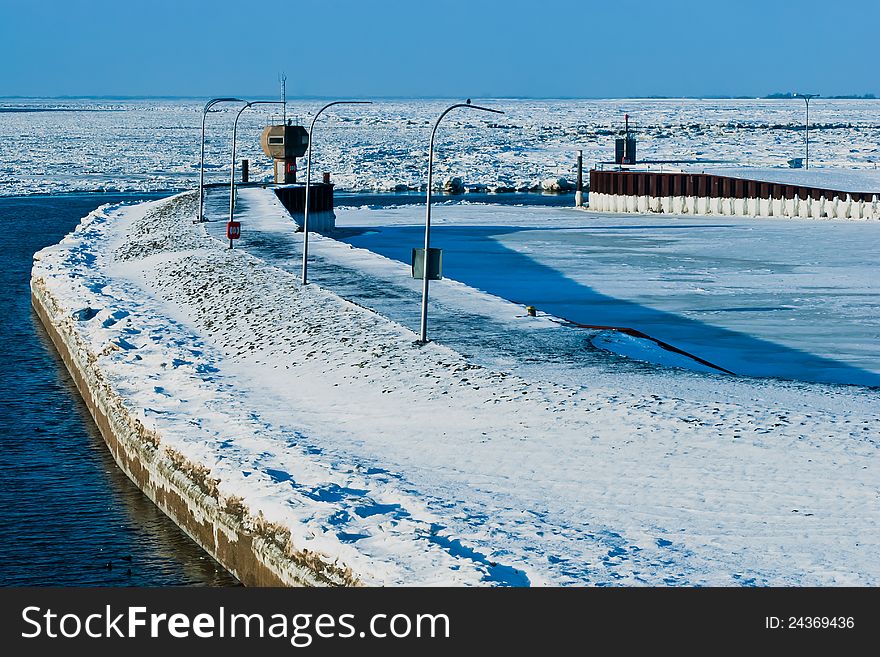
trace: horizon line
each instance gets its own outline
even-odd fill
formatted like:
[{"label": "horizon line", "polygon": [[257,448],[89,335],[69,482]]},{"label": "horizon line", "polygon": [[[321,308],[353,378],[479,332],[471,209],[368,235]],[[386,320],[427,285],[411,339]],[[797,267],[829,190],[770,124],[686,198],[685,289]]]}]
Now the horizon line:
[{"label": "horizon line", "polygon": [[[647,95],[577,96],[474,95],[470,97],[491,100],[793,100],[799,97],[775,93],[762,96],[709,94],[705,95]],[[72,95],[12,95],[0,95],[0,100],[20,99],[25,100],[204,100],[213,97],[206,95],[92,94]],[[355,98],[368,98],[382,100],[460,100],[460,96],[384,95],[349,96]],[[853,94],[818,96],[825,100],[880,100],[870,92],[863,94]],[[311,95],[288,96],[288,101],[327,100],[343,96]],[[270,97],[257,94],[257,100]]]}]

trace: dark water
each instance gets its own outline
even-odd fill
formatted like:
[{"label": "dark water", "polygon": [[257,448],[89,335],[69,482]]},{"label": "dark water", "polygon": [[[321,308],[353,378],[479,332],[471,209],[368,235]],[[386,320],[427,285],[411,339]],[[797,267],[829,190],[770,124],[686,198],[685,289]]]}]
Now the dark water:
[{"label": "dark water", "polygon": [[[482,204],[569,207],[574,207],[574,193],[559,193],[521,192],[500,194],[471,192],[462,194],[452,194],[438,193],[432,194],[433,204],[478,203]],[[334,203],[336,208],[365,206],[382,207],[412,205],[424,205],[426,196],[424,192],[396,192],[358,193],[336,192],[334,196]]]},{"label": "dark water", "polygon": [[29,279],[33,252],[57,242],[74,227],[80,218],[103,203],[141,200],[147,195],[85,194],[54,197],[0,197],[0,303],[0,494],[0,586],[98,585],[111,586],[236,585],[236,581],[154,506],[116,466],[30,304]]}]

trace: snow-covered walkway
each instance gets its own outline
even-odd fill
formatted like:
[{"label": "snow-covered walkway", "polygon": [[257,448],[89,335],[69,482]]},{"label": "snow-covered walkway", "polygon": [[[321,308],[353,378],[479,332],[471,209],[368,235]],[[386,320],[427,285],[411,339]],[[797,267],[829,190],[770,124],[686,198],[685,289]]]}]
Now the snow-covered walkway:
[{"label": "snow-covered walkway", "polygon": [[[116,388],[169,446],[210,469],[222,497],[237,499],[264,518],[290,528],[293,543],[338,560],[366,584],[877,584],[880,509],[877,460],[878,394],[868,389],[742,380],[649,367],[610,367],[601,352],[576,349],[580,334],[545,319],[522,319],[522,308],[448,281],[435,287],[438,301],[463,312],[474,353],[466,356],[439,342],[419,348],[410,329],[336,295],[331,281],[318,282],[341,258],[340,284],[360,270],[363,288],[387,295],[391,260],[316,237],[314,283],[302,288],[297,275],[273,264],[287,257],[293,226],[269,190],[241,189],[242,249],[230,250],[191,221],[196,206],[191,195],[92,215],[71,237],[41,253],[34,269],[72,313],[88,307],[79,324]],[[493,357],[471,325],[480,316],[488,318],[486,335],[508,346]],[[534,363],[522,362],[522,345],[536,336],[545,346]],[[547,366],[540,356],[567,342],[572,348]]]}]

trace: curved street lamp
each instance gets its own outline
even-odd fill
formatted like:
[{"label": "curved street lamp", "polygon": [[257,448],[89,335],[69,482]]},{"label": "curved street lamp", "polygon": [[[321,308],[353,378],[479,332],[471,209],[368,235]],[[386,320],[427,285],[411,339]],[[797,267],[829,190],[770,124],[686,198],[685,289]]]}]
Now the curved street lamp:
[{"label": "curved street lamp", "polygon": [[[232,146],[231,168],[230,181],[229,223],[233,221],[235,189],[235,160],[236,146],[237,124],[240,117],[244,110],[254,105],[283,104],[283,101],[252,101],[247,103],[241,108],[236,116],[234,123]],[[230,239],[230,248],[232,248],[232,242]]]},{"label": "curved street lamp", "polygon": [[226,102],[246,102],[240,98],[226,97],[218,97],[208,101],[204,107],[201,128],[201,145],[200,166],[199,189],[199,204],[197,216],[197,221],[201,222],[205,221],[203,212],[204,198],[204,166],[205,144],[205,125],[207,113],[215,104]]},{"label": "curved street lamp", "polygon": [[309,133],[307,176],[305,196],[303,231],[304,236],[302,262],[302,285],[307,284],[308,235],[309,198],[309,194],[311,183],[311,173],[312,154],[313,134],[315,123],[319,115],[325,110],[334,105],[349,104],[372,104],[372,101],[334,101],[321,108],[314,116],[310,126]]},{"label": "curved street lamp", "polygon": [[805,168],[809,170],[809,101],[814,98],[819,96],[819,94],[808,94],[794,93],[792,97],[799,97],[804,99],[806,104],[805,140],[806,144],[806,164]]},{"label": "curved street lamp", "polygon": [[465,103],[458,103],[447,108],[436,121],[431,136],[429,150],[429,161],[426,206],[426,214],[424,248],[423,284],[421,310],[420,336],[419,343],[423,344],[427,343],[427,318],[429,285],[428,266],[429,259],[431,208],[434,141],[437,129],[442,119],[451,111],[457,108],[466,108],[501,114],[505,113],[499,110],[473,105],[469,98]]}]

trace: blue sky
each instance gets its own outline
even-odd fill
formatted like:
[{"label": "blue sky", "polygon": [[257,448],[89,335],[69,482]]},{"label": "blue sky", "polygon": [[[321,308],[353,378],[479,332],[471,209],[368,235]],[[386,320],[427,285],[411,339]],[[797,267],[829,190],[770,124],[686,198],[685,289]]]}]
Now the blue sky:
[{"label": "blue sky", "polygon": [[794,1],[629,0],[459,1],[288,0],[281,2],[154,0],[0,0],[0,96],[117,95],[179,96],[244,95],[277,95],[279,71],[286,71],[290,96],[537,97],[595,97],[739,95],[759,96],[778,91],[806,90],[826,95],[880,93],[875,36],[880,20],[880,0]]}]

